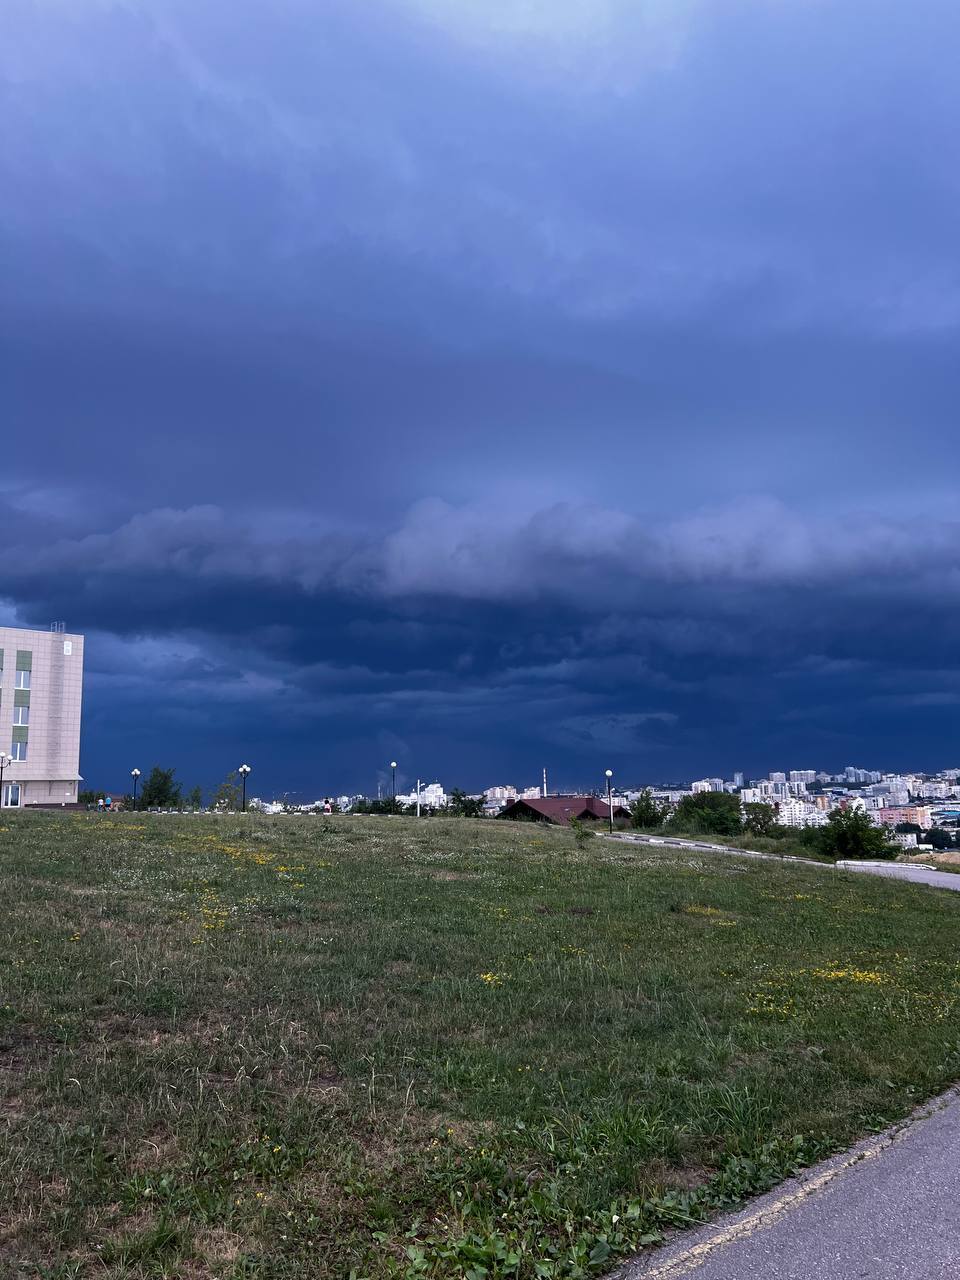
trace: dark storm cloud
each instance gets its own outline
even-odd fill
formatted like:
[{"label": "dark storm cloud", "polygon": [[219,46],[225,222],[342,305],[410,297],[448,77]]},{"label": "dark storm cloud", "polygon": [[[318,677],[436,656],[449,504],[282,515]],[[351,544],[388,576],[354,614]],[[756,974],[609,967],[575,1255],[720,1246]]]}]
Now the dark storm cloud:
[{"label": "dark storm cloud", "polygon": [[170,756],[209,780],[248,743],[271,761],[263,785],[368,785],[383,758],[478,785],[555,760],[574,784],[609,755],[620,770],[664,776],[816,757],[936,763],[946,749],[955,682],[958,537],[952,459],[960,394],[958,197],[951,159],[960,92],[951,59],[960,17],[946,1],[789,5],[741,0],[537,0],[519,7],[469,0],[380,0],[368,6],[284,0],[237,9],[223,0],[10,0],[0,58],[6,130],[0,149],[0,344],[4,453],[0,483],[1,591],[7,615],[41,625],[60,617],[91,634],[85,768],[108,772],[133,753]]},{"label": "dark storm cloud", "polygon": [[575,779],[598,751],[617,762],[678,763],[721,730],[729,752],[755,753],[758,722],[769,749],[788,750],[807,724],[811,740],[830,750],[840,709],[871,719],[883,704],[894,719],[914,708],[943,712],[960,686],[949,670],[960,636],[955,607],[960,539],[955,525],[874,520],[809,521],[772,504],[745,504],[660,527],[609,509],[557,507],[518,521],[434,502],[420,505],[399,528],[380,538],[252,532],[214,508],[151,511],[108,533],[12,549],[5,587],[28,619],[84,615],[94,630],[122,638],[94,657],[94,684],[135,722],[165,689],[154,732],[249,735],[257,716],[268,715],[309,744],[349,731],[368,741],[392,732],[395,752],[415,756],[470,729],[463,756],[486,762],[489,743],[517,769],[545,752],[558,754]]}]

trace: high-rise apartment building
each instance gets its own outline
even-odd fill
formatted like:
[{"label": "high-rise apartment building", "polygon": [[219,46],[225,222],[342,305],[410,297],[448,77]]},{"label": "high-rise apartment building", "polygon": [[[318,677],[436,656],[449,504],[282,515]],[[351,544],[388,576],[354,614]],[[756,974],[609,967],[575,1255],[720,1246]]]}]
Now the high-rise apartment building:
[{"label": "high-rise apartment building", "polygon": [[792,783],[800,783],[808,785],[816,783],[817,774],[815,770],[809,769],[807,770],[791,770],[789,774],[789,781]]},{"label": "high-rise apartment building", "polygon": [[0,807],[71,804],[77,802],[82,692],[83,637],[52,629],[46,632],[0,626],[0,752],[4,756]]}]

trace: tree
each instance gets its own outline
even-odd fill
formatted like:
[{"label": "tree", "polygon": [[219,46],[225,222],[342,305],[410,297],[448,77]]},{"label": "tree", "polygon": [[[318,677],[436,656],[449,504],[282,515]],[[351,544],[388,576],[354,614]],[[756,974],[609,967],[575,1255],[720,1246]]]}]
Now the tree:
[{"label": "tree", "polygon": [[670,827],[677,832],[733,836],[739,834],[742,828],[741,805],[738,795],[722,792],[704,792],[682,797],[677,806],[670,822]]},{"label": "tree", "polygon": [[914,834],[919,837],[922,833],[922,829],[917,823],[902,822],[896,824],[894,828],[895,832],[901,834]]},{"label": "tree", "polygon": [[203,793],[200,786],[194,786],[187,795],[186,800],[186,807],[191,810],[200,810],[203,806]]},{"label": "tree", "polygon": [[925,843],[931,844],[935,850],[944,850],[954,848],[954,838],[950,831],[943,828],[934,827],[927,832]]},{"label": "tree", "polygon": [[143,784],[138,801],[138,807],[147,808],[177,808],[181,802],[181,786],[174,781],[175,768],[165,769],[155,765]]},{"label": "tree", "polygon": [[447,807],[450,812],[458,816],[476,818],[483,816],[484,797],[476,798],[470,796],[458,788],[454,788],[450,794]]},{"label": "tree", "polygon": [[[402,815],[405,811],[405,807],[403,802],[393,796],[370,801],[368,807],[365,811],[371,814]],[[356,812],[364,811],[357,806]]]},{"label": "tree", "polygon": [[761,802],[751,802],[743,805],[743,829],[754,836],[769,837],[774,835],[777,824],[777,811],[772,805]]},{"label": "tree", "polygon": [[573,833],[578,848],[583,848],[594,833],[588,829],[583,821],[574,816],[569,819],[569,826]]},{"label": "tree", "polygon": [[898,847],[890,843],[885,830],[873,825],[865,813],[859,809],[837,808],[830,813],[827,824],[819,829],[816,848],[823,855],[836,860],[859,859],[893,859],[898,853]]},{"label": "tree", "polygon": [[656,801],[649,788],[645,788],[634,801],[630,809],[631,825],[636,828],[647,829],[659,828],[665,820],[668,812],[668,805],[662,805]]},{"label": "tree", "polygon": [[237,771],[232,771],[219,786],[214,794],[211,807],[218,812],[239,810],[241,803],[241,795],[240,776]]}]

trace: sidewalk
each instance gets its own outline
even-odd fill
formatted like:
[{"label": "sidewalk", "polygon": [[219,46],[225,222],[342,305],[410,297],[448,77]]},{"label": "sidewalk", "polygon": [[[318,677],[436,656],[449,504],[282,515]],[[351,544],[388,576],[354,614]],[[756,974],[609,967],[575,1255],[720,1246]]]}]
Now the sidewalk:
[{"label": "sidewalk", "polygon": [[954,1089],[920,1110],[905,1124],[863,1141],[844,1155],[832,1158],[717,1223],[682,1234],[664,1248],[648,1252],[617,1270],[611,1280],[675,1280],[682,1276],[697,1280],[960,1280],[960,1099]]}]

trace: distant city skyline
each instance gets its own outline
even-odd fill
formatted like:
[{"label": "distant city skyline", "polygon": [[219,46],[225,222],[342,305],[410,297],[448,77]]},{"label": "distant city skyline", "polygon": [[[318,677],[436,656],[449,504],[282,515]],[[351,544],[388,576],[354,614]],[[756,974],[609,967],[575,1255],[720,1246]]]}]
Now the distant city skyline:
[{"label": "distant city skyline", "polygon": [[[284,812],[392,812],[420,816],[444,812],[473,817],[524,817],[564,821],[577,811],[588,821],[615,812],[622,823],[636,818],[638,827],[670,826],[671,815],[681,812],[683,804],[699,803],[728,812],[731,799],[738,806],[745,833],[755,835],[786,828],[830,828],[838,811],[854,810],[906,851],[954,848],[960,826],[960,768],[950,767],[928,774],[924,772],[895,773],[847,765],[840,771],[806,769],[772,770],[763,778],[744,779],[738,771],[730,781],[716,775],[679,785],[634,782],[616,786],[609,770],[604,773],[605,787],[549,788],[546,770],[538,786],[501,782],[468,795],[459,787],[446,787],[438,779],[426,784],[421,778],[410,792],[392,786],[385,795],[348,794],[298,797],[286,792],[282,798],[254,797],[253,806],[269,814]],[[710,793],[728,793],[714,800]]]},{"label": "distant city skyline", "polygon": [[[846,766],[836,770],[815,769],[780,771],[774,770],[737,781],[737,772],[725,779],[718,775],[706,779],[644,780],[637,778],[611,778],[615,794],[635,794],[647,788],[657,792],[679,791],[738,790],[750,793],[759,786],[770,788],[763,797],[748,795],[748,799],[775,798],[802,795],[808,788],[834,790],[867,788],[882,791],[894,783],[909,788],[914,785],[917,794],[928,792],[928,799],[945,799],[954,794],[960,797],[960,766],[931,770],[896,771]],[[446,780],[419,778],[420,798],[425,807],[445,804],[449,794],[455,787],[474,795],[485,794],[489,799],[504,800],[542,794],[544,784],[501,780],[480,788],[466,788],[447,771]],[[606,780],[604,776],[600,782],[568,787],[547,785],[546,794],[604,794]],[[358,789],[339,794],[340,799],[356,796],[387,799],[392,793],[391,787],[380,782],[374,791]],[[396,798],[404,804],[416,803],[417,785],[409,787],[398,772]],[[315,798],[336,795],[333,791],[314,788]]]}]

